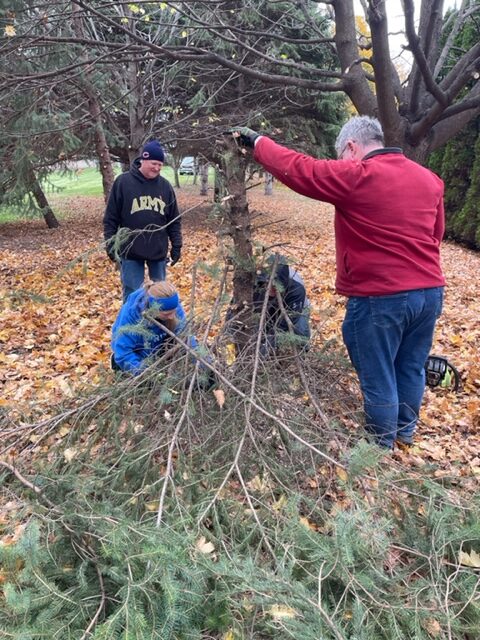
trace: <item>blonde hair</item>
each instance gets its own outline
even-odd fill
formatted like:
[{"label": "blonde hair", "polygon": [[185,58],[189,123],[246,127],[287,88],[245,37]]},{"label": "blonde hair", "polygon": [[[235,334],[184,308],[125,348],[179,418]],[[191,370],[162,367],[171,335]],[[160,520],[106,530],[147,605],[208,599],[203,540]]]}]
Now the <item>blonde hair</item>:
[{"label": "blonde hair", "polygon": [[[146,280],[143,286],[147,300],[150,296],[156,298],[168,298],[178,293],[176,287],[171,283],[165,280],[161,281],[156,281]],[[159,322],[167,327],[170,331],[174,332],[179,322],[177,314],[175,314],[175,317],[168,319],[164,319]]]},{"label": "blonde hair", "polygon": [[155,298],[166,298],[170,297],[178,292],[175,286],[171,283],[165,280],[160,281],[145,281],[144,286],[145,291],[147,296],[151,296]]}]

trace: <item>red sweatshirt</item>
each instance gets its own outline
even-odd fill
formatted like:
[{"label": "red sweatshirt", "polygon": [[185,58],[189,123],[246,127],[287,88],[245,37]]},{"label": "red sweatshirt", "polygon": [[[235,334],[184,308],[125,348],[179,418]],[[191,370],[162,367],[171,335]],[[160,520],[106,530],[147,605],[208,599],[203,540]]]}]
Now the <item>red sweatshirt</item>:
[{"label": "red sweatshirt", "polygon": [[300,194],[335,205],[335,227],[337,272],[336,287],[338,293],[347,296],[371,296],[386,295],[408,290],[441,286],[446,283],[440,265],[440,245],[444,232],[443,181],[434,173],[405,157],[399,148],[386,148],[373,151],[360,160],[319,160],[290,150],[277,144],[267,137],[261,137],[255,145],[254,158],[280,181]]}]

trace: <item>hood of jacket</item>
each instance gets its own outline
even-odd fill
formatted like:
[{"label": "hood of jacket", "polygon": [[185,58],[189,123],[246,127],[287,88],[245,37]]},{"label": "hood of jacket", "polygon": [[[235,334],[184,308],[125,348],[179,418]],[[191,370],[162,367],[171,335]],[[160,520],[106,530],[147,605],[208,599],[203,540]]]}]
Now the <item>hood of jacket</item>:
[{"label": "hood of jacket", "polygon": [[130,168],[130,172],[133,177],[142,183],[149,183],[153,184],[159,180],[160,176],[154,177],[156,178],[150,179],[146,178],[140,170],[141,162],[141,158],[135,158],[131,164]]}]

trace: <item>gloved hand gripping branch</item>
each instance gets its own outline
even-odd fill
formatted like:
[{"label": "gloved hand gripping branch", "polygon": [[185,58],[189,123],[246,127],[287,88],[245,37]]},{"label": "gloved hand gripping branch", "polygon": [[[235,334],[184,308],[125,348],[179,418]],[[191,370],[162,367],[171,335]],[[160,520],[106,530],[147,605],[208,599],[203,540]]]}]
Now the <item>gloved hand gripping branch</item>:
[{"label": "gloved hand gripping branch", "polygon": [[232,135],[236,138],[238,138],[241,145],[252,149],[254,148],[256,139],[260,137],[261,134],[247,127],[233,127],[225,132],[226,135]]}]

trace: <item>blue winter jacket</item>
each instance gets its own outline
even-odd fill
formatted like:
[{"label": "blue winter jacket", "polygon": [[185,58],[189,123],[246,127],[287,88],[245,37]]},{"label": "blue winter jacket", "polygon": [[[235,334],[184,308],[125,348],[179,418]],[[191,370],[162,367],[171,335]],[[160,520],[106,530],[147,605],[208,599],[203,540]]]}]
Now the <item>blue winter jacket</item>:
[{"label": "blue winter jacket", "polygon": [[[146,308],[146,298],[144,289],[140,288],[130,294],[122,307],[112,328],[112,337],[111,344],[115,361],[121,370],[138,374],[146,364],[146,360],[151,356],[160,351],[168,336],[159,326],[143,317],[143,313]],[[178,324],[174,331],[177,335],[184,331],[186,326],[186,315],[180,303],[177,309]],[[195,349],[198,345],[194,336],[189,336],[189,346]]]}]

